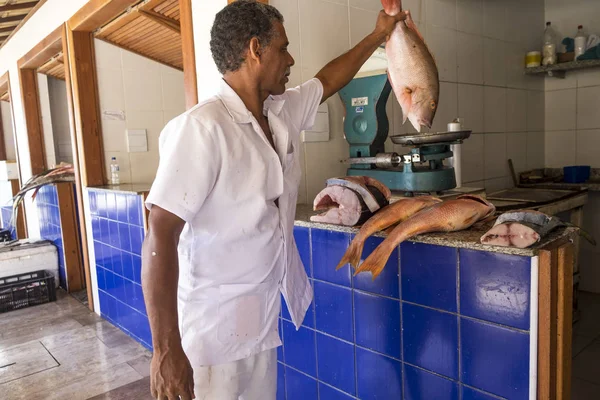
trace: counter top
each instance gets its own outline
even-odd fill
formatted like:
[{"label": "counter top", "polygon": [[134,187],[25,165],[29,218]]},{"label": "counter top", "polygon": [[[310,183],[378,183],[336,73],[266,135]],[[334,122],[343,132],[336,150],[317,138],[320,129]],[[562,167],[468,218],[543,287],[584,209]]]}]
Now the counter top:
[{"label": "counter top", "polygon": [[151,184],[142,183],[140,184],[131,184],[111,185],[95,186],[89,187],[89,189],[110,191],[115,192],[126,193],[141,194],[149,192],[150,188],[151,188]]},{"label": "counter top", "polygon": [[[415,236],[409,240],[413,242],[468,249],[499,253],[511,255],[530,257],[536,256],[540,250],[549,244],[560,239],[577,235],[577,230],[574,228],[560,228],[555,230],[534,247],[523,249],[516,248],[484,245],[479,242],[481,236],[491,228],[494,222],[490,222],[477,226],[470,228],[472,229],[457,232],[447,233],[432,233]],[[311,205],[298,205],[296,213],[295,225],[299,226],[343,232],[354,234],[358,232],[360,228],[329,224],[319,223],[310,221],[310,216],[318,214],[318,212],[313,211]],[[378,232],[373,236],[384,237],[388,236],[383,232]]]}]

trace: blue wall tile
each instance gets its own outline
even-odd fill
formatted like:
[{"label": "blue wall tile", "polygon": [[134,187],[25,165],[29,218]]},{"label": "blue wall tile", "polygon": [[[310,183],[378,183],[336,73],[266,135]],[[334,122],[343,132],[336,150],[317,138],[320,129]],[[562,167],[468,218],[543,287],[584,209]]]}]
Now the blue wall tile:
[{"label": "blue wall tile", "polygon": [[470,388],[461,385],[462,400],[497,400],[498,398],[477,390]]},{"label": "blue wall tile", "polygon": [[458,328],[457,316],[405,303],[402,307],[403,319],[403,333],[404,361],[440,374],[456,379],[458,378]]},{"label": "blue wall tile", "polygon": [[101,217],[106,218],[108,217],[106,195],[104,191],[99,191],[95,193],[98,210],[97,214]]},{"label": "blue wall tile", "polygon": [[120,242],[119,248],[128,252],[131,252],[131,243],[129,233],[129,225],[125,223],[118,223],[119,236]]},{"label": "blue wall tile", "polygon": [[358,396],[361,400],[390,399],[402,399],[402,365],[399,361],[356,347],[356,354],[357,375],[358,389]]},{"label": "blue wall tile", "polygon": [[285,363],[290,366],[313,377],[317,378],[316,361],[316,346],[315,331],[302,327],[297,332],[293,323],[283,320],[283,341],[285,344],[284,351]]},{"label": "blue wall tile", "polygon": [[[302,322],[302,326],[309,327],[315,329],[315,313],[314,309],[315,307],[314,302],[314,298],[306,312],[304,320]],[[281,296],[281,302],[282,312],[281,314],[283,318],[289,321],[292,321],[292,319],[283,296]],[[311,283],[314,288],[314,284],[312,281]]]},{"label": "blue wall tile", "polygon": [[318,399],[318,394],[317,381],[310,377],[292,369],[285,367],[285,379],[287,400],[299,400]]},{"label": "blue wall tile", "polygon": [[142,206],[140,197],[136,195],[127,195],[128,222],[135,225],[142,226],[141,212]]},{"label": "blue wall tile", "polygon": [[117,216],[117,220],[121,222],[128,222],[128,211],[127,200],[128,194],[119,193],[117,194],[116,194]]},{"label": "blue wall tile", "polygon": [[[388,260],[384,269],[377,279],[373,280],[371,274],[362,273],[353,277],[355,288],[388,297],[399,298],[399,275],[398,250],[395,249]],[[370,237],[365,243],[363,251],[362,260],[372,253],[379,244],[383,242],[383,239],[378,237]]]},{"label": "blue wall tile", "polygon": [[95,191],[90,190],[88,193],[89,203],[90,213],[95,216],[99,213],[98,212],[97,195]]},{"label": "blue wall tile", "polygon": [[319,400],[348,400],[354,398],[347,394],[320,382],[319,383]]},{"label": "blue wall tile", "polygon": [[352,291],[346,288],[329,284],[324,282],[314,281],[314,287],[316,322],[316,329],[318,330],[349,341],[354,341],[352,313]]},{"label": "blue wall tile", "polygon": [[303,227],[294,227],[294,237],[299,253],[302,262],[304,266],[306,272],[309,277],[312,277],[311,266],[310,238],[310,232],[309,228]]},{"label": "blue wall tile", "polygon": [[466,250],[460,250],[460,283],[461,314],[522,329],[528,330],[530,323],[530,287],[531,279],[530,258],[478,251]]},{"label": "blue wall tile", "polygon": [[285,368],[283,364],[279,363],[277,363],[277,395],[276,400],[285,400],[286,398],[285,387]]},{"label": "blue wall tile", "polygon": [[494,325],[461,318],[461,337],[462,377],[461,381],[470,386],[482,389],[494,394],[512,399],[528,399],[529,361],[529,335],[521,332]]},{"label": "blue wall tile", "polygon": [[109,222],[106,218],[101,218],[100,221],[100,227],[101,237],[98,238],[98,240],[105,244],[110,244],[110,235]]},{"label": "blue wall tile", "polygon": [[142,227],[138,227],[133,225],[129,225],[130,230],[131,248],[131,252],[137,255],[141,255],[142,248],[142,244],[144,239],[144,231]]},{"label": "blue wall tile", "polygon": [[317,332],[318,376],[319,380],[331,385],[349,394],[355,395],[355,366],[354,345],[349,344]]},{"label": "blue wall tile", "polygon": [[356,344],[372,349],[384,354],[400,359],[401,355],[400,307],[400,302],[395,300],[356,291],[354,293],[354,303]]},{"label": "blue wall tile", "polygon": [[117,249],[113,249],[112,265],[114,273],[120,275],[120,276],[124,276],[122,259],[121,254],[121,250]]},{"label": "blue wall tile", "polygon": [[111,220],[116,221],[118,217],[118,213],[116,201],[116,193],[110,192],[105,192],[106,197],[107,217]]},{"label": "blue wall tile", "polygon": [[458,400],[458,387],[457,383],[411,366],[405,364],[404,377],[404,400],[428,400],[432,399],[447,400]]},{"label": "blue wall tile", "polygon": [[283,321],[280,317],[278,320],[278,329],[279,337],[280,337],[283,344],[283,345],[277,347],[277,360],[283,362],[285,362],[284,351],[285,342],[283,334]]},{"label": "blue wall tile", "polygon": [[402,299],[408,301],[452,312],[457,312],[457,295],[456,291],[457,275],[457,252],[455,248],[417,243],[406,242],[401,245],[401,263]]},{"label": "blue wall tile", "polygon": [[110,240],[109,245],[115,248],[119,248],[120,242],[118,224],[118,222],[113,220],[109,220],[108,225],[109,223],[109,228]]},{"label": "blue wall tile", "polygon": [[132,281],[135,281],[135,277],[132,257],[134,257],[129,253],[125,252],[121,252],[121,256],[123,275],[126,278]]},{"label": "blue wall tile", "polygon": [[105,272],[103,268],[99,267],[96,268],[97,278],[98,288],[101,290],[107,290],[106,285]]},{"label": "blue wall tile", "polygon": [[141,284],[141,274],[142,262],[141,257],[136,255],[132,255],[132,264],[133,268],[134,280],[135,282]]},{"label": "blue wall tile", "polygon": [[343,256],[349,244],[349,234],[345,233],[312,228],[311,230],[312,246],[312,256],[313,274],[314,278],[325,281],[351,287],[351,273],[350,268],[346,266],[336,271],[336,267]]}]

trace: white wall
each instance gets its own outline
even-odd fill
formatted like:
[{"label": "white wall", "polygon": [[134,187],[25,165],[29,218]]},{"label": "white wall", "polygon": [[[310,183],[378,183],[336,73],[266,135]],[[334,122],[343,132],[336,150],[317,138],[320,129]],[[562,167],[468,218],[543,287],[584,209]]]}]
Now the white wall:
[{"label": "white wall", "polygon": [[[568,71],[565,79],[545,78],[546,102],[545,114],[546,166],[556,168],[577,164],[590,165],[594,168],[600,168],[600,68],[579,71]],[[547,21],[551,21],[561,41],[564,36],[574,37],[577,30],[577,25],[583,25],[587,34],[594,33],[600,36],[600,3],[596,0],[546,0],[545,17]],[[600,272],[597,261],[600,257],[600,248],[589,245],[586,241],[582,240],[580,258],[581,290],[600,293]],[[584,209],[584,227],[596,238],[600,238],[600,195],[592,192]]]},{"label": "white wall", "polygon": [[73,153],[71,137],[68,103],[66,88],[66,81],[50,77],[48,77],[48,87],[50,107],[52,118],[52,126],[56,159],[57,164],[62,162],[69,163],[73,163]]},{"label": "white wall", "polygon": [[[110,177],[110,158],[116,156],[120,169],[120,183],[150,183],[154,180],[159,161],[158,146],[158,136],[167,122],[185,111],[185,101],[183,72],[119,48],[103,41],[95,40],[100,105],[102,114],[102,130],[107,176]],[[148,152],[128,152],[126,129],[146,129]],[[116,118],[115,115],[123,115],[123,118]]]},{"label": "white wall", "polygon": [[54,135],[52,119],[52,114],[50,106],[50,100],[48,78],[46,75],[38,73],[37,76],[39,102],[42,125],[44,148],[47,168],[52,168],[57,164],[54,140]]},{"label": "white wall", "polygon": [[[88,0],[47,0],[29,20],[11,39],[7,44],[0,49],[0,75],[9,70],[11,81],[11,97],[15,113],[15,122],[18,146],[21,152],[20,165],[22,177],[25,182],[31,177],[31,166],[29,161],[27,132],[24,115],[22,111],[23,107],[21,96],[21,90],[18,80],[18,72],[17,61],[44,38],[86,4]],[[39,237],[39,227],[37,206],[30,201],[30,194],[25,201],[29,236],[33,238]]]},{"label": "white wall", "polygon": [[6,150],[7,160],[16,160],[16,154],[14,140],[14,134],[12,118],[11,103],[4,101],[0,101],[0,110],[1,114],[2,124],[4,135],[4,141]]}]

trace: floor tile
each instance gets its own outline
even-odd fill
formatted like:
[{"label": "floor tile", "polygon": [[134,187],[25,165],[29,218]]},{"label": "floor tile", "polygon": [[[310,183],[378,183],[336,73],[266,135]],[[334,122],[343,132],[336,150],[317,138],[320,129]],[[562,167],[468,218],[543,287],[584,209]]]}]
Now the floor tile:
[{"label": "floor tile", "polygon": [[598,400],[600,393],[600,386],[577,378],[573,378],[572,383],[571,400]]},{"label": "floor tile", "polygon": [[600,342],[595,342],[586,348],[573,359],[572,372],[573,377],[579,378],[587,381],[593,383],[600,385]]}]

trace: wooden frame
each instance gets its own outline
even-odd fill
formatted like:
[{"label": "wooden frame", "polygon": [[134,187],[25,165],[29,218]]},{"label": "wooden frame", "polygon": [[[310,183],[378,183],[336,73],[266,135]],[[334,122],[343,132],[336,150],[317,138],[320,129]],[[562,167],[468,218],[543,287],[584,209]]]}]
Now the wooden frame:
[{"label": "wooden frame", "polygon": [[538,344],[537,399],[553,400],[569,400],[571,395],[572,320],[574,245],[575,234],[573,236],[543,249],[539,254],[538,305]]},{"label": "wooden frame", "polygon": [[12,28],[11,33],[1,44],[0,42],[0,49],[13,37],[30,18],[40,9],[47,0],[38,0],[37,3],[31,10],[21,21],[16,27],[9,27]]},{"label": "wooden frame", "polygon": [[[66,30],[63,23],[21,58],[18,63],[24,112],[29,142],[30,158],[33,175],[37,174],[48,168],[45,156],[43,131],[41,119],[39,100],[39,92],[37,82],[37,70],[61,51],[66,55],[65,42]],[[74,191],[71,184],[57,184],[57,189],[62,231],[62,239],[68,292],[81,290],[84,286],[83,274],[85,269],[81,267],[87,262],[87,247],[80,244],[86,242],[85,221],[82,196],[78,195],[79,217],[76,212]],[[76,142],[72,142],[74,137],[73,124],[71,123],[72,152],[74,161],[75,177],[75,183],[77,194],[82,193],[78,162]],[[65,76],[69,113],[73,114],[72,104],[69,100],[71,89],[69,68],[65,68]],[[79,230],[76,222],[78,217],[80,222]]]},{"label": "wooden frame", "polygon": [[[15,150],[15,156],[18,173],[18,179],[14,180],[11,180],[11,192],[12,196],[16,195],[20,189],[22,182],[21,170],[20,168],[18,147],[14,115],[14,110],[11,98],[10,73],[7,72],[0,77],[0,93],[2,93],[6,90],[8,94],[8,102],[10,103],[11,117],[11,121],[13,128],[13,134]],[[24,207],[22,207],[17,211],[16,230],[16,237],[19,239],[25,239],[28,235],[26,219],[26,213]],[[2,132],[1,117],[0,118],[0,136],[3,149],[6,150],[4,139],[4,133]],[[0,157],[0,160],[6,160],[6,152],[4,152],[3,157]]]}]

